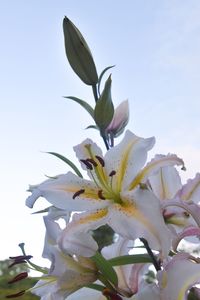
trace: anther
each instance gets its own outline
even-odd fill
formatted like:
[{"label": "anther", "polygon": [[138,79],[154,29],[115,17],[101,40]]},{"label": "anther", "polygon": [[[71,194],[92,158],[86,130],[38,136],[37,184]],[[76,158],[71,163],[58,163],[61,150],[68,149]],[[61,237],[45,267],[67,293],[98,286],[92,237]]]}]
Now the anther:
[{"label": "anther", "polygon": [[12,279],[13,280],[8,281],[8,284],[11,284],[24,279],[28,277],[28,273],[27,272],[23,272],[19,274]]},{"label": "anther", "polygon": [[103,200],[107,199],[103,196],[103,191],[101,190],[99,190],[98,193],[98,197]]},{"label": "anther", "polygon": [[102,292],[102,293],[104,296],[108,296],[110,298],[108,299],[115,300],[122,300],[121,296],[120,296],[117,294],[110,291],[109,289],[105,288]]},{"label": "anther", "polygon": [[85,164],[86,168],[90,170],[94,169],[93,168],[92,163],[87,160],[83,159],[79,160],[84,164]]},{"label": "anther", "polygon": [[98,156],[95,156],[103,168],[105,165],[105,163],[102,157]]},{"label": "anther", "polygon": [[19,292],[14,294],[8,295],[7,294],[6,298],[14,298],[19,297],[25,294],[25,290],[23,290]]},{"label": "anther", "polygon": [[85,192],[85,191],[86,190],[82,189],[78,191],[73,195],[72,199],[73,198],[74,199],[80,195],[81,194]]},{"label": "anther", "polygon": [[111,177],[115,175],[116,175],[116,171],[114,170],[112,170],[109,175]]},{"label": "anther", "polygon": [[26,263],[28,263],[26,262],[32,258],[32,256],[30,255],[23,255],[19,256],[9,257],[9,258],[15,261],[10,265],[7,267],[10,268],[15,265],[17,264]]},{"label": "anther", "polygon": [[95,167],[99,166],[98,165],[96,161],[90,158],[86,159],[86,161],[87,161],[93,165]]}]

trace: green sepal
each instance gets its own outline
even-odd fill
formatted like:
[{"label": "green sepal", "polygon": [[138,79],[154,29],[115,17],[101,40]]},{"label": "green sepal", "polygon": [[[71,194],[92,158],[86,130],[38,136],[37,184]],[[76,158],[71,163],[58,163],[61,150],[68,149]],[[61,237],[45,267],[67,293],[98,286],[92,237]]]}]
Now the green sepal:
[{"label": "green sepal", "polygon": [[95,252],[97,253],[92,257],[91,257],[93,261],[94,261],[97,267],[105,279],[107,280],[115,286],[119,285],[118,284],[118,278],[116,273],[110,262],[103,257],[99,252]]},{"label": "green sepal", "polygon": [[126,255],[113,258],[108,260],[111,265],[113,266],[117,266],[130,264],[141,263],[152,263],[152,261],[151,257],[147,254],[136,254],[134,255]]},{"label": "green sepal", "polygon": [[99,99],[96,103],[95,109],[94,112],[94,118],[97,125],[100,129],[101,133],[104,133],[105,130],[112,120],[114,113],[114,108],[111,96],[111,84],[112,82],[111,77],[110,75],[105,84],[105,85],[104,89]]},{"label": "green sepal", "polygon": [[47,153],[55,156],[63,161],[70,166],[79,177],[83,178],[83,177],[79,170],[72,161],[71,161],[62,155],[58,153],[54,152],[45,152]]},{"label": "green sepal", "polygon": [[93,119],[94,119],[94,109],[85,101],[76,97],[72,96],[65,96],[64,98],[70,99],[78,103],[79,104],[90,114]]},{"label": "green sepal", "polygon": [[88,85],[95,85],[98,81],[98,76],[95,64],[90,50],[84,38],[78,28],[66,17],[65,17],[63,21],[63,26],[64,36],[66,55],[69,62],[71,66],[74,71],[83,82]]},{"label": "green sepal", "polygon": [[109,66],[104,69],[101,73],[99,77],[97,85],[98,87],[97,88],[99,96],[100,94],[100,89],[101,81],[105,73],[110,69],[116,66],[114,65],[110,66]]}]

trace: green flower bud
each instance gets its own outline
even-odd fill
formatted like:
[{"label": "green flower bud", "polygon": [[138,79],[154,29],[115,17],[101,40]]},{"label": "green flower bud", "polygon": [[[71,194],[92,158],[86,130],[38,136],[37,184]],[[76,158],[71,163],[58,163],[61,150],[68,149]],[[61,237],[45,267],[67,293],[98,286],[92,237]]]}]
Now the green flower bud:
[{"label": "green flower bud", "polygon": [[66,17],[65,17],[63,21],[64,38],[65,42],[65,47],[67,58],[71,66],[74,71],[85,84],[94,86],[98,81],[98,77],[95,64],[90,50],[84,38],[76,26]]}]

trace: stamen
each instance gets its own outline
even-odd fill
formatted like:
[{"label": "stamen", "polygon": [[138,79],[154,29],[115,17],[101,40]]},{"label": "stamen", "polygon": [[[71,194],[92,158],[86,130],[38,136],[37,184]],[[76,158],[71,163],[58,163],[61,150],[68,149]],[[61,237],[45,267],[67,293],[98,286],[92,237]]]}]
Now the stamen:
[{"label": "stamen", "polygon": [[21,255],[19,256],[9,257],[9,259],[13,259],[18,261],[19,260],[28,260],[32,258],[34,256],[28,255]]},{"label": "stamen", "polygon": [[111,177],[115,175],[116,175],[116,171],[114,170],[112,170],[109,175]]},{"label": "stamen", "polygon": [[98,193],[98,197],[103,200],[107,199],[103,196],[103,191],[101,190],[99,190]]},{"label": "stamen", "polygon": [[14,298],[24,295],[25,291],[26,290],[23,290],[19,292],[14,294],[8,295],[7,294],[6,298]]},{"label": "stamen", "polygon": [[11,284],[24,279],[28,277],[28,273],[27,272],[23,272],[19,274],[12,279],[13,280],[8,281],[8,284]]},{"label": "stamen", "polygon": [[15,261],[10,265],[7,267],[10,268],[14,266],[14,265],[23,263],[27,263],[27,261],[25,260],[18,260],[20,261]]},{"label": "stamen", "polygon": [[7,267],[10,268],[15,265],[17,264],[26,263],[28,263],[26,262],[32,258],[32,256],[30,255],[19,255],[21,256],[16,256],[10,257],[8,258],[14,260],[14,262],[10,265]]},{"label": "stamen", "polygon": [[85,192],[85,189],[82,189],[78,191],[73,195],[72,199],[73,198],[74,199],[80,195],[81,194]]},{"label": "stamen", "polygon": [[93,165],[95,167],[97,167],[99,165],[95,162],[97,161],[95,161],[91,158],[89,158],[85,161],[87,161]]},{"label": "stamen", "polygon": [[86,169],[93,170],[93,168],[92,163],[87,160],[83,159],[79,160],[84,164],[86,164],[84,165],[88,168]]},{"label": "stamen", "polygon": [[95,156],[103,168],[105,165],[105,163],[102,157],[98,156]]}]

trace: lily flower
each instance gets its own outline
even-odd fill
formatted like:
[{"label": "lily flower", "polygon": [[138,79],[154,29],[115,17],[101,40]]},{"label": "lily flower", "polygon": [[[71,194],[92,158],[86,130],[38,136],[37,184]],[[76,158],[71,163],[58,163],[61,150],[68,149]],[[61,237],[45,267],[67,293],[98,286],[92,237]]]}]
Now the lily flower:
[{"label": "lily flower", "polygon": [[42,300],[63,300],[69,295],[83,286],[96,281],[97,277],[97,269],[95,263],[90,259],[82,257],[72,256],[62,252],[59,248],[56,241],[57,241],[58,237],[62,231],[57,223],[47,215],[44,219],[46,228],[46,232],[45,243],[43,253],[43,257],[48,258],[51,262],[51,266],[49,270],[48,274],[43,275],[39,281],[36,284],[30,291],[34,294],[40,296]]},{"label": "lily flower", "polygon": [[56,207],[70,211],[75,211],[82,212],[75,220],[68,224],[63,234],[60,245],[64,251],[65,248],[65,240],[76,233],[87,232],[96,228],[104,224],[110,225],[115,232],[128,239],[143,238],[147,240],[151,249],[160,251],[162,257],[166,256],[169,252],[171,241],[171,234],[164,222],[160,202],[154,194],[149,190],[143,187],[149,176],[158,171],[160,167],[168,165],[183,165],[183,161],[175,155],[171,154],[158,156],[143,167],[146,161],[148,152],[153,146],[155,142],[155,138],[141,138],[129,131],[127,131],[122,141],[116,146],[107,151],[104,157],[100,148],[91,140],[87,139],[82,143],[74,148],[77,156],[81,163],[83,169],[87,171],[90,180],[83,179],[70,172],[64,175],[60,175],[55,179],[50,179],[37,186],[31,186],[29,190],[33,193],[27,200],[26,204],[31,208],[37,199],[41,196],[45,198]]}]

